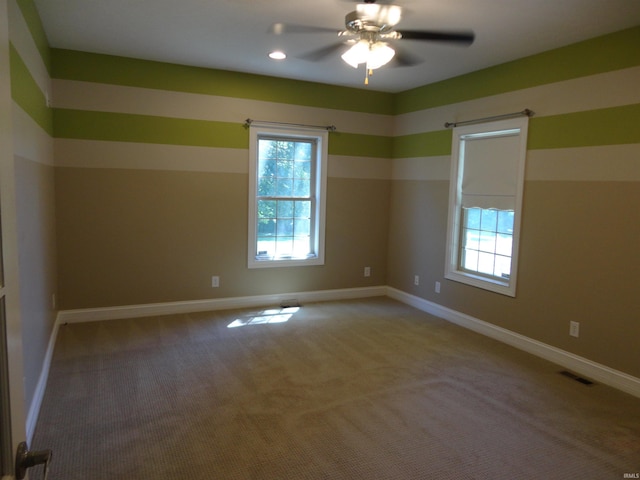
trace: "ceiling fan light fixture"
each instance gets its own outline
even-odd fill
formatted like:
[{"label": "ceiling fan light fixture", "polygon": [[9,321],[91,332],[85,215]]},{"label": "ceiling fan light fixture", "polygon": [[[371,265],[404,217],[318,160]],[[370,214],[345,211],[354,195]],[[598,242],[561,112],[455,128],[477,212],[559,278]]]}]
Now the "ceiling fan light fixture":
[{"label": "ceiling fan light fixture", "polygon": [[354,68],[358,68],[358,65],[366,62],[369,54],[369,42],[363,39],[359,41],[351,47],[348,51],[344,53],[341,57],[345,62]]},{"label": "ceiling fan light fixture", "polygon": [[383,42],[377,42],[370,46],[369,55],[367,62],[367,69],[373,70],[381,67],[387,64],[395,56],[395,52],[387,43]]},{"label": "ceiling fan light fixture", "polygon": [[346,52],[342,55],[342,59],[348,64],[354,68],[358,68],[359,64],[365,64],[367,70],[371,70],[379,68],[388,63],[395,56],[395,52],[386,42],[378,42],[372,43],[365,39],[361,39]]}]

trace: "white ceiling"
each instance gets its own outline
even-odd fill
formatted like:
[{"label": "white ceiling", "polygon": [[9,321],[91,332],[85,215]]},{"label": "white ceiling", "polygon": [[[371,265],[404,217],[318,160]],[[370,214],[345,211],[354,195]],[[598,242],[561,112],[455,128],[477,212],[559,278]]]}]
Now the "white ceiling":
[{"label": "white ceiling", "polygon": [[[355,2],[347,0],[35,0],[50,44],[54,47],[297,79],[383,91],[398,92],[604,34],[640,25],[640,0],[398,0],[394,2],[404,7],[403,18],[396,30],[473,30],[477,36],[474,44],[468,47],[404,40],[399,41],[407,51],[425,60],[417,66],[391,68],[387,66],[375,71],[368,87],[363,86],[364,69],[355,70],[342,61],[338,53],[323,61],[312,62],[295,57],[339,41],[337,35],[329,33],[275,35],[268,33],[269,27],[276,22],[343,29],[345,14],[355,9]],[[270,60],[266,55],[275,48],[285,51],[289,57],[283,61]]]}]

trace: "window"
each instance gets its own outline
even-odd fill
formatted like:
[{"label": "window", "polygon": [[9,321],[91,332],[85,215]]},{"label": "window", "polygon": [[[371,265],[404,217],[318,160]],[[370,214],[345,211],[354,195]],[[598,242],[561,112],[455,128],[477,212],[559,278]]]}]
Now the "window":
[{"label": "window", "polygon": [[445,278],[515,297],[519,230],[522,199],[528,118],[521,118],[455,128],[453,135],[452,158]]},{"label": "window", "polygon": [[249,232],[248,268],[283,266],[316,265],[324,263],[324,236],[326,173],[328,132],[314,129],[265,127],[251,125],[250,130]]}]

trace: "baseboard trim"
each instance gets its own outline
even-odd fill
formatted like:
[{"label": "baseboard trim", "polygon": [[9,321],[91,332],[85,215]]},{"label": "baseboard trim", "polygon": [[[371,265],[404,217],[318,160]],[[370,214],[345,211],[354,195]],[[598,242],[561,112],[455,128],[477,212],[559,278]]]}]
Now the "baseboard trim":
[{"label": "baseboard trim", "polygon": [[242,297],[235,297],[179,302],[173,302],[59,311],[45,359],[45,363],[28,416],[27,429],[29,435],[33,432],[45,388],[59,324],[132,318],[139,317],[197,312],[204,311],[267,306],[295,300],[301,303],[306,302],[344,300],[380,296],[388,296],[430,314],[494,339],[552,362],[597,382],[610,386],[640,398],[640,379],[590,360],[492,324],[471,316],[388,286],[374,286],[370,287],[287,293]]},{"label": "baseboard trim", "polygon": [[395,299],[430,314],[494,339],[552,362],[586,377],[592,380],[615,388],[640,398],[640,379],[571,353],[473,317],[391,287],[387,287],[387,296]]},{"label": "baseboard trim", "polygon": [[59,311],[57,318],[58,324],[121,319],[150,316],[175,314],[239,308],[247,308],[274,305],[295,300],[301,303],[308,302],[342,300],[380,296],[386,296],[387,287],[383,286],[357,288],[285,293],[255,296],[221,298],[179,302],[172,302],[85,309],[67,310]]},{"label": "baseboard trim", "polygon": [[46,388],[52,359],[58,332],[59,325],[56,320],[53,326],[44,359],[42,368],[27,415],[25,428],[26,430],[26,439],[28,444],[31,445]]}]

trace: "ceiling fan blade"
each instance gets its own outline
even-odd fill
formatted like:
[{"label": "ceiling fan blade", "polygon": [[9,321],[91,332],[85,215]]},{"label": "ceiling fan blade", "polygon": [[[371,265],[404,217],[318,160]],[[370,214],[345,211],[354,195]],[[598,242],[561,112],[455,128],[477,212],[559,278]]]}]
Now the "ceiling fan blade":
[{"label": "ceiling fan blade", "polygon": [[432,31],[406,30],[397,32],[401,34],[402,39],[428,41],[438,41],[454,43],[465,45],[471,45],[475,39],[475,35],[472,31],[456,32]]},{"label": "ceiling fan blade", "polygon": [[425,60],[413,54],[402,48],[396,44],[394,44],[393,47],[396,52],[389,66],[400,67],[413,66],[421,63]]},{"label": "ceiling fan blade", "polygon": [[278,23],[274,23],[269,29],[269,33],[278,35],[285,34],[310,33],[327,33],[338,34],[340,30],[329,28],[301,25]]},{"label": "ceiling fan blade", "polygon": [[327,57],[337,52],[345,46],[344,42],[340,42],[330,45],[326,46],[299,56],[299,58],[310,61],[317,61],[322,60]]}]

